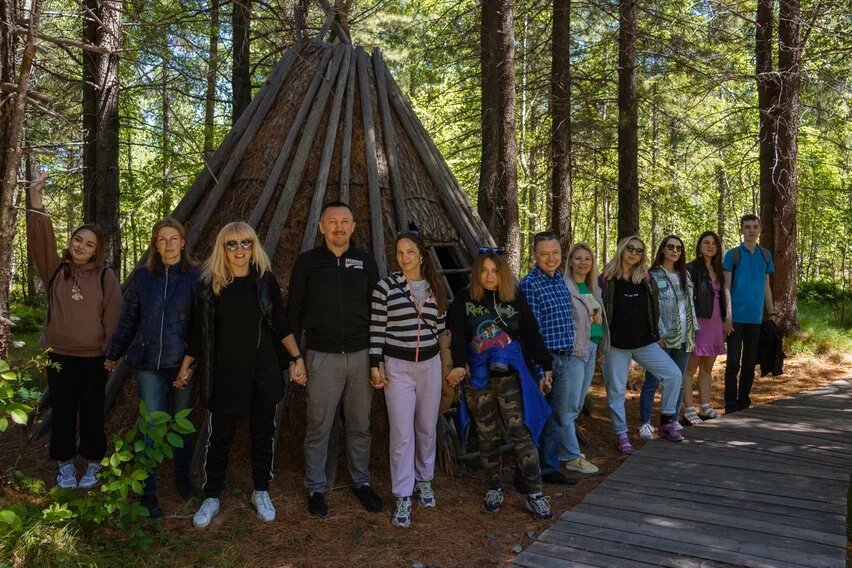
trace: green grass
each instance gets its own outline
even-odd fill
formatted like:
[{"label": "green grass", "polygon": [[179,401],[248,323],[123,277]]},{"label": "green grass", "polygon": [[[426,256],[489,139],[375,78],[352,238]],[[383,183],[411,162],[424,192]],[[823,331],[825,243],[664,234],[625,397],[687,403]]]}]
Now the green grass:
[{"label": "green grass", "polygon": [[798,306],[799,320],[801,333],[798,337],[794,337],[786,342],[787,349],[793,353],[809,354],[822,357],[837,358],[852,351],[852,326],[847,315],[846,322],[842,322],[835,306],[810,300],[800,301]]}]

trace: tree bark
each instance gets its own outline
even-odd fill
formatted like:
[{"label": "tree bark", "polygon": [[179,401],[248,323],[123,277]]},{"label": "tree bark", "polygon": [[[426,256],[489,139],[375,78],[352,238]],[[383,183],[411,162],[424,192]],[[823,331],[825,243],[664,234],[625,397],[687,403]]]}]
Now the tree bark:
[{"label": "tree bark", "polygon": [[563,249],[567,254],[567,249],[572,241],[572,179],[571,160],[572,156],[571,139],[572,132],[571,121],[571,77],[570,52],[571,0],[553,0],[553,30],[551,52],[551,190],[552,197],[551,227],[558,232]]},{"label": "tree bark", "polygon": [[250,48],[251,0],[234,0],[232,12],[233,59],[232,70],[232,94],[233,98],[232,117],[232,125],[236,122],[248,106],[251,100]]},{"label": "tree bark", "polygon": [[636,234],[639,230],[638,141],[637,61],[637,8],[638,0],[619,0],[619,17],[618,96],[619,117],[618,126],[618,240]]},{"label": "tree bark", "polygon": [[518,218],[517,155],[517,144],[515,136],[515,99],[513,0],[482,0],[481,42],[481,95],[482,153],[478,194],[478,211],[495,240],[501,246],[505,247],[508,263],[516,275],[520,268],[520,234]]},{"label": "tree bark", "polygon": [[210,7],[210,26],[208,52],[208,64],[206,82],[204,131],[204,161],[209,160],[215,150],[215,114],[216,90],[219,60],[218,55],[219,18],[220,0],[211,0]]},{"label": "tree bark", "polygon": [[[82,166],[83,196],[83,212],[85,221],[94,220],[97,207],[97,185],[96,181],[97,163],[96,156],[98,93],[98,71],[101,54],[90,50],[82,50],[82,127],[83,131]],[[100,5],[99,0],[83,0],[83,27],[82,32],[84,44],[100,47],[99,32]]]},{"label": "tree bark", "polygon": [[801,17],[799,0],[780,0],[778,33],[779,43],[778,67],[781,85],[778,100],[778,117],[776,135],[776,148],[777,162],[773,174],[774,197],[771,222],[774,241],[772,248],[775,265],[775,273],[771,279],[774,304],[777,322],[784,333],[789,333],[798,329],[796,284],[798,275],[797,244],[797,143],[802,50],[801,29]]},{"label": "tree bark", "polygon": [[10,342],[9,295],[10,290],[12,249],[16,230],[16,217],[13,203],[22,148],[23,127],[27,102],[27,92],[36,50],[34,33],[39,27],[42,5],[41,0],[34,0],[30,3],[29,26],[17,76],[15,72],[15,51],[18,39],[14,37],[15,23],[20,15],[18,3],[13,0],[0,0],[0,82],[14,82],[17,86],[16,92],[0,109],[0,192],[0,357],[6,358]]},{"label": "tree bark", "polygon": [[164,39],[164,48],[162,58],[162,88],[161,92],[162,104],[161,114],[162,146],[162,182],[163,186],[161,199],[160,216],[165,217],[169,215],[172,209],[172,196],[171,163],[170,124],[171,104],[169,87],[170,75],[170,55],[168,33]]},{"label": "tree bark", "polygon": [[[760,215],[762,219],[771,220],[775,197],[773,171],[776,159],[777,101],[779,89],[778,78],[773,69],[774,0],[757,0],[755,50],[756,73],[759,117],[759,177]],[[763,223],[761,238],[761,245],[772,250],[774,243],[774,229],[771,223]]]}]

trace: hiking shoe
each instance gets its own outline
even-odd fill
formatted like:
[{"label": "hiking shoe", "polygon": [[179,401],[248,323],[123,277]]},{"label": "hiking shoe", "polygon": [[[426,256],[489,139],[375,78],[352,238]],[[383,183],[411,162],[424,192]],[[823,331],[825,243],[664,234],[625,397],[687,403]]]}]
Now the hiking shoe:
[{"label": "hiking shoe", "polygon": [[533,513],[534,517],[545,520],[553,518],[550,506],[550,498],[540,494],[536,496],[528,495],[526,501],[526,509]]},{"label": "hiking shoe", "polygon": [[76,475],[76,468],[72,459],[64,462],[59,462],[59,473],[57,477],[57,483],[60,488],[67,489],[77,488],[78,486]]},{"label": "hiking shoe", "polygon": [[618,437],[617,443],[619,452],[623,455],[632,455],[635,451],[635,449],[630,442],[627,434],[623,434]]},{"label": "hiking shoe", "polygon": [[549,484],[560,485],[576,485],[578,480],[568,477],[560,471],[553,471],[541,475],[543,483]]},{"label": "hiking shoe", "polygon": [[493,513],[498,511],[503,502],[503,491],[501,487],[496,489],[489,489],[486,494],[482,503],[482,510],[486,512]]},{"label": "hiking shoe", "polygon": [[431,482],[425,481],[415,483],[414,493],[418,496],[419,505],[425,508],[436,508],[436,498],[431,486]]},{"label": "hiking shoe", "polygon": [[713,419],[718,418],[719,414],[708,404],[702,404],[699,409],[698,416],[704,421]]},{"label": "hiking shoe", "polygon": [[318,492],[312,492],[308,497],[308,509],[310,514],[317,517],[325,519],[329,517],[330,515],[328,507],[324,498],[324,493]]},{"label": "hiking shoe", "polygon": [[584,474],[593,474],[598,472],[599,468],[586,459],[585,454],[580,454],[578,458],[566,462],[562,465],[567,470]]},{"label": "hiking shoe", "polygon": [[359,486],[353,486],[353,492],[367,511],[373,513],[377,513],[382,511],[383,505],[382,499],[378,496],[368,483],[366,483]]},{"label": "hiking shoe", "polygon": [[176,488],[180,496],[183,501],[188,501],[198,496],[193,484],[191,478],[187,477],[178,477],[175,481]]},{"label": "hiking shoe", "polygon": [[392,519],[392,525],[403,528],[409,528],[411,524],[412,502],[410,497],[397,498],[396,509]]},{"label": "hiking shoe", "polygon": [[140,500],[140,504],[148,510],[148,519],[155,520],[163,517],[163,512],[159,506],[157,495],[143,495]]},{"label": "hiking shoe", "polygon": [[677,430],[679,432],[683,430],[684,428],[682,424],[678,421],[676,420],[673,422],[672,423],[676,431]]},{"label": "hiking shoe", "polygon": [[660,437],[668,440],[674,442],[682,442],[685,438],[677,427],[677,422],[671,422],[660,426],[659,431]]},{"label": "hiking shoe", "polygon": [[654,435],[656,429],[649,423],[643,423],[639,429],[639,436],[644,440],[653,440],[655,436]]},{"label": "hiking shoe", "polygon": [[97,484],[98,480],[98,474],[101,470],[101,464],[94,462],[89,462],[85,474],[81,478],[77,487],[85,489],[90,488]]},{"label": "hiking shoe", "polygon": [[193,525],[197,528],[206,528],[210,523],[220,509],[220,500],[217,498],[206,498],[201,505],[193,517]]},{"label": "hiking shoe", "polygon": [[276,511],[271,501],[268,491],[253,491],[251,498],[251,502],[255,508],[258,516],[264,521],[269,522],[274,521],[276,515]]},{"label": "hiking shoe", "polygon": [[692,407],[684,412],[684,419],[687,425],[700,425],[703,421],[698,415]]}]

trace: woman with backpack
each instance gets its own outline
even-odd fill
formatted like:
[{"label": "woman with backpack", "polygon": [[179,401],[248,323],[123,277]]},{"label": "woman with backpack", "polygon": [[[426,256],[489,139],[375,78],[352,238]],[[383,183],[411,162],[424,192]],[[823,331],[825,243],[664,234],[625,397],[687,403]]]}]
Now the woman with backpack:
[{"label": "woman with backpack", "polygon": [[[122,308],[121,290],[116,274],[105,265],[105,247],[103,233],[97,225],[84,224],[74,230],[67,246],[57,256],[57,242],[51,219],[43,210],[42,189],[48,177],[43,173],[30,186],[31,207],[27,212],[27,244],[32,259],[47,294],[47,318],[39,344],[43,349],[50,349],[47,372],[51,417],[50,457],[58,462],[57,484],[62,488],[90,488],[96,484],[101,462],[106,452],[106,438],[104,428],[104,399],[108,372],[104,365],[106,347],[116,327]],[[74,458],[78,454],[88,462],[85,472],[78,482]],[[79,448],[77,439],[79,427]]]},{"label": "woman with backpack", "polygon": [[[166,411],[172,415],[193,405],[193,388],[179,389],[173,385],[183,359],[192,321],[195,291],[201,274],[185,251],[186,231],[183,225],[175,219],[167,218],[159,221],[153,226],[146,264],[135,270],[125,292],[121,318],[107,350],[107,367],[114,368],[118,359],[126,355],[126,362],[135,370],[140,400],[144,402],[148,413]],[[183,446],[175,448],[173,461],[176,486],[183,500],[189,500],[193,495],[190,466],[192,452],[188,436],[183,436]],[[144,486],[141,504],[147,508],[152,519],[162,517],[156,493],[156,470],[150,472]]]},{"label": "woman with backpack", "polygon": [[422,238],[415,231],[398,234],[396,245],[396,258],[401,271],[391,274],[378,282],[372,294],[370,333],[371,382],[374,388],[384,388],[390,428],[390,468],[393,494],[398,500],[392,520],[392,525],[407,528],[411,525],[412,495],[416,494],[421,508],[435,508],[436,500],[431,484],[434,473],[437,442],[436,433],[442,386],[442,369],[438,337],[444,330],[448,304],[446,292]]},{"label": "woman with backpack", "polygon": [[659,326],[659,292],[656,282],[648,273],[646,247],[638,235],[622,239],[618,244],[616,253],[604,268],[601,278],[602,297],[609,330],[610,346],[603,365],[603,371],[610,415],[619,450],[624,455],[631,455],[635,450],[629,440],[625,406],[625,395],[631,359],[659,378],[663,386],[663,397],[659,430],[660,436],[677,443],[684,439],[674,424],[677,418],[677,400],[682,386],[682,373],[663,349]]}]

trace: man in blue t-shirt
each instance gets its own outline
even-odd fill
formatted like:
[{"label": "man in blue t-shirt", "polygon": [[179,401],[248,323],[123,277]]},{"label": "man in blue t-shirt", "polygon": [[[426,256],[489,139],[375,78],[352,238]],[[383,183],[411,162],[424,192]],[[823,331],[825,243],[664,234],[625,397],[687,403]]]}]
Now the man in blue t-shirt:
[{"label": "man in blue t-shirt", "polygon": [[[725,412],[730,413],[748,408],[751,404],[750,395],[754,377],[760,331],[765,312],[769,318],[774,318],[773,300],[769,284],[769,275],[775,272],[771,251],[759,246],[757,241],[761,230],[760,219],[755,215],[746,215],[741,218],[741,232],[744,240],[739,246],[726,252],[723,263],[727,309],[725,316],[724,328],[727,339],[727,361],[725,375]],[[736,378],[739,372],[739,384]]]}]

